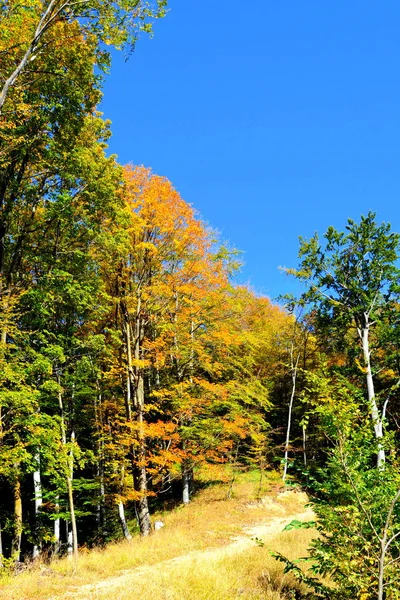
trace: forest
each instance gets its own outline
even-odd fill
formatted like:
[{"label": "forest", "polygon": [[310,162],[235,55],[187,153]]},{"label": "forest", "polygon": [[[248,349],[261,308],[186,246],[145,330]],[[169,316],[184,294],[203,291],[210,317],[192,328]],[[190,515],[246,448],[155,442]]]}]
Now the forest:
[{"label": "forest", "polygon": [[399,468],[400,336],[399,235],[372,212],[343,224],[343,232],[329,227],[324,235],[300,240],[299,263],[286,273],[304,284],[304,293],[275,302],[233,282],[240,265],[240,253],[223,244],[167,179],[144,166],[121,165],[106,151],[111,127],[98,110],[103,82],[110,65],[110,48],[132,50],[140,35],[151,33],[153,20],[165,16],[166,1],[35,0],[1,2],[0,53],[0,483],[0,563],[3,571],[42,556],[77,555],[80,547],[96,547],[118,538],[151,535],[153,510],[172,499],[190,503],[199,466],[227,463],[238,469],[278,470],[284,481],[297,481],[312,499],[319,534],[310,547],[311,569],[305,571],[282,555],[276,557],[313,591],[311,598],[400,598],[400,472]]}]

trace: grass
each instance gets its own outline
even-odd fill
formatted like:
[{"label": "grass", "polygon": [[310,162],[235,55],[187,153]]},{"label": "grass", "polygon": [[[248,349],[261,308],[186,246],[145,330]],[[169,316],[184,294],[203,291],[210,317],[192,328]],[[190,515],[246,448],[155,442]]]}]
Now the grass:
[{"label": "grass", "polygon": [[[283,573],[283,566],[271,557],[270,550],[278,551],[292,559],[305,555],[310,539],[315,534],[312,530],[278,531],[268,537],[264,546],[253,545],[236,554],[218,550],[232,543],[232,539],[243,534],[243,529],[278,518],[288,518],[304,509],[305,495],[282,492],[278,475],[272,471],[265,476],[260,491],[258,472],[240,473],[235,483],[232,498],[226,499],[228,485],[223,482],[209,486],[209,473],[202,473],[203,487],[188,507],[180,506],[168,513],[159,513],[153,518],[164,520],[165,527],[147,539],[136,538],[130,542],[111,543],[107,548],[82,552],[77,562],[65,558],[54,561],[49,565],[38,563],[21,575],[0,579],[0,597],[5,600],[43,600],[54,598],[72,590],[72,598],[110,598],[123,600],[139,597],[143,600],[223,600],[242,599],[285,600],[292,597],[289,590],[296,588],[296,583]],[[96,583],[140,567],[142,575],[128,574],[116,581],[112,588],[94,589],[82,596],[77,590],[79,586]],[[189,552],[196,553],[191,561],[185,558]],[[229,475],[224,468],[222,475],[225,481]],[[175,557],[175,562],[162,563]]]},{"label": "grass", "polygon": [[[262,600],[280,600],[292,598],[291,592],[295,590],[300,591],[300,587],[292,577],[284,574],[281,565],[271,557],[269,548],[256,546],[240,554],[210,561],[209,558],[198,558],[186,565],[178,564],[154,571],[151,578],[139,577],[131,582],[130,588],[122,581],[120,587],[113,588],[113,596],[119,600],[131,600],[135,597],[148,598],[154,600]],[[312,536],[310,530],[304,530],[300,534],[292,532],[285,534],[282,539],[275,540],[274,549],[293,556],[303,556]],[[100,600],[109,597],[109,590],[97,590],[91,597]]]}]

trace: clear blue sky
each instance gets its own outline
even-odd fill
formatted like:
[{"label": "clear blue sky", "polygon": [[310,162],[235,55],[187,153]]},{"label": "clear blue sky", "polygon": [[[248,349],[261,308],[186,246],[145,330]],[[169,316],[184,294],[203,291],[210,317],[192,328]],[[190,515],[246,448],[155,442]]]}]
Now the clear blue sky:
[{"label": "clear blue sky", "polygon": [[244,267],[238,281],[250,283],[256,291],[273,297],[296,288],[292,280],[281,273],[277,267],[297,265],[298,235],[311,236],[316,230],[323,233],[330,224],[342,229],[348,217],[358,220],[360,215],[375,209],[380,220],[390,221],[397,232],[400,228],[400,3],[396,0],[381,2],[366,0],[289,0],[285,1],[257,0],[170,0],[170,11],[166,18],[156,23],[154,39],[142,39],[128,62],[117,55],[105,85],[102,111],[112,122],[113,135],[109,149],[124,163],[143,164],[168,177],[183,196],[230,244],[244,251]]}]

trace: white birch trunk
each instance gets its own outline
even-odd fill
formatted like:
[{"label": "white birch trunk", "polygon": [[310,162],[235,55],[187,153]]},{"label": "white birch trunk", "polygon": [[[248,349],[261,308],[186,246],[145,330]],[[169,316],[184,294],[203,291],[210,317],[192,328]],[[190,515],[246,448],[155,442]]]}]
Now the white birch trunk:
[{"label": "white birch trunk", "polygon": [[378,468],[382,468],[385,462],[385,452],[382,443],[378,442],[383,439],[383,426],[382,419],[376,401],[372,371],[370,356],[369,339],[369,318],[367,314],[365,314],[366,325],[359,333],[362,343],[363,355],[366,374],[367,391],[375,437],[378,441],[377,463]]},{"label": "white birch trunk", "polygon": [[307,464],[307,456],[306,445],[307,439],[306,428],[304,424],[302,428],[303,438],[303,459],[304,465],[306,468]]},{"label": "white birch trunk", "polygon": [[292,416],[292,412],[296,388],[296,382],[299,359],[300,359],[300,353],[298,353],[297,358],[294,364],[294,355],[293,357],[294,345],[292,341],[290,352],[291,367],[292,383],[292,387],[290,400],[289,405],[287,427],[285,444],[284,461],[284,468],[282,478],[284,482],[287,476],[288,462],[288,457],[290,438]]},{"label": "white birch trunk", "polygon": [[121,500],[118,504],[118,512],[121,525],[122,529],[125,539],[130,540],[132,539],[132,536],[129,530],[125,515],[124,506]]},{"label": "white birch trunk", "polygon": [[[72,448],[70,454],[70,475],[67,479],[67,483],[69,503],[71,523],[72,544],[74,557],[78,557],[78,543],[77,526],[75,512],[73,492],[73,461],[74,461]],[[71,442],[75,442],[75,434],[74,429],[71,433]]]},{"label": "white birch trunk", "polygon": [[183,467],[182,480],[182,498],[183,504],[189,504],[190,502],[190,474],[187,468]]},{"label": "white birch trunk", "polygon": [[70,527],[69,526],[69,522],[66,522],[66,527],[67,547],[67,554],[69,558],[73,557],[74,550],[73,543],[73,533]]},{"label": "white birch trunk", "polygon": [[[35,517],[36,521],[38,520],[40,509],[42,505],[42,486],[41,481],[40,458],[40,452],[37,448],[35,455],[35,460],[37,467],[33,474],[34,492],[35,513]],[[34,544],[32,556],[34,560],[36,558],[40,555],[40,545]]]},{"label": "white birch trunk", "polygon": [[44,11],[35,31],[34,35],[24,55],[11,74],[4,83],[0,93],[0,114],[1,116],[3,106],[8,94],[9,90],[13,86],[20,75],[25,69],[28,63],[35,59],[34,54],[43,35],[59,11],[61,7],[65,7],[69,4],[67,1],[64,5],[61,1],[59,4],[59,8],[57,8],[57,0],[51,0]]},{"label": "white birch trunk", "polygon": [[[60,519],[58,516],[54,521],[54,554],[56,555],[59,553],[61,544],[60,541]],[[59,507],[58,498],[57,496],[56,502],[56,506],[55,507],[58,514],[59,511]]]}]

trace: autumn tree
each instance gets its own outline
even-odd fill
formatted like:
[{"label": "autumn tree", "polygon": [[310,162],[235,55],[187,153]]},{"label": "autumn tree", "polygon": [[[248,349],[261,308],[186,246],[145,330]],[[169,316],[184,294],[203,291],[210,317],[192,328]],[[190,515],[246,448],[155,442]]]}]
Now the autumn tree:
[{"label": "autumn tree", "polygon": [[[17,93],[23,93],[25,88],[30,87],[32,78],[41,73],[42,58],[56,46],[64,45],[70,37],[71,25],[79,28],[75,34],[96,44],[96,61],[101,67],[108,63],[108,56],[103,45],[120,47],[124,45],[134,46],[140,31],[151,31],[152,19],[165,15],[166,0],[155,0],[155,2],[142,2],[142,0],[131,0],[124,2],[103,3],[97,0],[85,0],[81,2],[50,0],[42,3],[32,0],[23,6],[12,0],[7,0],[2,4],[1,25],[2,34],[0,39],[2,54],[1,74],[2,88],[0,92],[0,115],[9,93],[18,88]],[[62,76],[62,71],[56,69],[46,74],[55,77]]]}]

